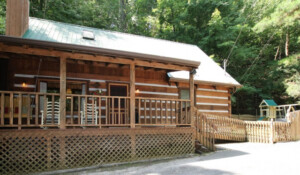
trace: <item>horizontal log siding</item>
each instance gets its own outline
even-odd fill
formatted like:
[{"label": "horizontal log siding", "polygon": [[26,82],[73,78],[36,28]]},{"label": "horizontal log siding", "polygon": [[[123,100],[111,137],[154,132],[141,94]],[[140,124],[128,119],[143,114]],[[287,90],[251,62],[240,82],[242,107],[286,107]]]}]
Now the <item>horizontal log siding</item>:
[{"label": "horizontal log siding", "polygon": [[[109,95],[107,87],[108,82],[125,83],[129,83],[129,67],[123,66],[96,64],[92,62],[69,62],[67,65],[67,80],[78,80],[87,82],[87,95],[99,90],[103,91],[101,95]],[[139,93],[136,93],[136,97],[164,98],[171,99],[179,99],[179,88],[189,88],[189,83],[177,83],[177,87],[175,83],[168,83],[166,71],[153,69],[145,69],[138,67],[136,70],[136,89],[139,89]],[[196,107],[198,107],[201,112],[225,116],[230,116],[231,111],[230,96],[227,87],[199,84],[197,86],[195,95],[196,101]],[[36,78],[40,61],[39,57],[33,57],[25,56],[25,58],[18,56],[11,56],[15,59],[11,59],[9,64],[11,72],[10,71],[11,80],[9,90],[33,92],[35,88]],[[56,59],[47,59],[42,60],[38,77],[42,79],[50,78],[59,80],[59,63]],[[25,81],[28,86],[25,88],[20,86]]]},{"label": "horizontal log siding", "polygon": [[199,112],[205,113],[222,116],[226,116],[230,117],[231,115],[231,105],[229,89],[226,87],[219,86],[203,85],[199,84],[196,90],[196,107],[198,108]]},{"label": "horizontal log siding", "polygon": [[[91,62],[80,62],[76,63],[67,63],[67,80],[79,80],[88,82],[88,90],[93,91],[101,89],[104,93],[103,95],[107,95],[107,82],[129,83],[129,67],[123,66],[111,67],[108,65],[95,64]],[[142,98],[145,94],[148,97],[177,98],[178,92],[174,83],[169,85],[167,80],[166,71],[162,70],[136,68],[136,87],[140,90]],[[33,91],[36,83],[36,78],[40,61],[39,57],[32,57],[26,56],[23,58],[17,55],[12,55],[9,63],[10,69],[11,83],[8,89],[11,90]],[[41,63],[40,69],[38,77],[42,79],[50,78],[59,80],[59,63],[57,60],[44,58]],[[25,80],[28,87],[20,87]]]}]

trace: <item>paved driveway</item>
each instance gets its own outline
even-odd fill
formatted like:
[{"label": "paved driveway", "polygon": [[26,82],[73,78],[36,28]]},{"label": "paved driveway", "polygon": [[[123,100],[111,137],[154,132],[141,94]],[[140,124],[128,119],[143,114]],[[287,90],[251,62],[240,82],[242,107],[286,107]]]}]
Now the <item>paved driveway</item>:
[{"label": "paved driveway", "polygon": [[69,174],[82,175],[101,175],[120,174],[133,175],[137,174],[154,175],[162,175],[166,174],[179,175],[185,174],[197,175],[201,174],[210,175],[230,175],[234,174],[257,175],[261,174],[264,175],[300,175],[300,142],[291,142],[287,143],[268,144],[246,143],[238,143],[218,145],[219,149],[217,152],[199,156],[199,155],[193,157],[180,159],[136,164],[120,166],[111,168],[101,168]]}]

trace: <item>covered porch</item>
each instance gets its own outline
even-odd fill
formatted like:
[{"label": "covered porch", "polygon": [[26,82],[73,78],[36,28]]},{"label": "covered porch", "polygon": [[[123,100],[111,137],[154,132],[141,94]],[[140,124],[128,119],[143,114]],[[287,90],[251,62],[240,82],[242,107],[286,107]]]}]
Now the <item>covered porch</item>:
[{"label": "covered porch", "polygon": [[[1,69],[0,82],[0,145],[2,154],[0,161],[0,174],[19,174],[103,165],[107,164],[151,159],[186,155],[194,152],[194,130],[193,126],[194,90],[193,71],[197,64],[188,64],[174,60],[159,58],[152,58],[148,55],[123,53],[102,49],[9,37],[0,36],[0,53]],[[190,83],[184,85],[185,99],[179,98],[179,88],[174,84],[168,84],[167,77],[167,71],[184,70],[190,72]]]},{"label": "covered porch", "polygon": [[[45,70],[43,75],[38,75],[44,70],[39,68],[37,75],[31,77],[34,85],[28,85],[28,82],[21,80],[31,75],[25,74],[19,74],[9,75],[14,78],[12,85],[4,85],[10,81],[4,81],[0,82],[7,88],[0,90],[0,128],[4,129],[47,128],[58,128],[62,129],[79,127],[80,128],[94,127],[98,128],[107,127],[129,127],[127,128],[158,126],[164,127],[167,126],[173,127],[182,126],[189,127],[193,126],[194,90],[194,82],[193,77],[196,66],[190,63],[182,63],[184,62],[159,57],[151,59],[149,57],[141,58],[141,54],[130,54],[104,50],[87,47],[16,38],[2,36],[0,42],[0,57],[6,60],[12,60],[16,58],[15,62],[21,61],[26,65],[30,59],[42,60],[53,62],[53,71]],[[153,72],[162,71],[162,75],[172,71],[184,70],[190,72],[190,80],[189,85],[184,88],[188,90],[188,99],[180,99],[176,94],[167,98],[163,95],[152,95],[155,94],[164,94],[157,92],[156,88],[164,88],[156,85],[152,89],[153,92],[146,94],[139,94],[139,90],[136,86],[136,71],[147,71],[149,70]],[[105,88],[106,93],[101,93],[101,88],[89,88],[89,84],[82,80],[79,88],[78,87],[79,83],[74,80],[78,75],[80,81],[80,69],[75,73],[67,71],[78,65],[85,65],[83,64],[98,65],[100,69],[107,68],[114,68],[120,71],[122,76],[115,76],[118,81],[110,80],[111,76],[106,76],[106,82],[108,82]],[[50,92],[45,89],[45,81],[53,86]],[[149,80],[139,77],[139,82],[145,83]],[[89,89],[97,89],[97,91],[86,93]],[[88,80],[94,77],[87,77]],[[102,76],[93,74],[92,76]],[[73,78],[68,78],[70,74]],[[75,92],[80,89],[80,93]],[[18,84],[16,81],[23,82]],[[35,87],[30,89],[29,86]]]}]

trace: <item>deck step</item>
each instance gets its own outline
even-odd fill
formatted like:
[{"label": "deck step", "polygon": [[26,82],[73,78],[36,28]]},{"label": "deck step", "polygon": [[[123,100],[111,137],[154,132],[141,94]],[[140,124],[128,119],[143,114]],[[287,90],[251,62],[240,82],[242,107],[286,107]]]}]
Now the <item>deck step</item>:
[{"label": "deck step", "polygon": [[204,146],[197,140],[195,140],[195,149],[196,147],[195,152],[201,154],[205,153],[210,152],[210,150]]}]

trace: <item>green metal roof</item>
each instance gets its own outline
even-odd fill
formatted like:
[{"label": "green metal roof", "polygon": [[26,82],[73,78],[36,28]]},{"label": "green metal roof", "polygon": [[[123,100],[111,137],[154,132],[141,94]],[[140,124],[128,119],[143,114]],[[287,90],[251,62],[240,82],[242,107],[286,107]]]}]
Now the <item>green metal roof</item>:
[{"label": "green metal roof", "polygon": [[273,100],[272,99],[268,100],[264,99],[265,103],[269,106],[277,106],[276,102]]},{"label": "green metal roof", "polygon": [[[164,40],[141,36],[93,28],[70,24],[35,18],[30,17],[29,22],[29,28],[24,34],[23,38],[37,40],[84,46],[110,50],[111,51],[121,53],[126,56],[134,53],[138,55],[144,56],[152,60],[169,62],[197,67],[200,63],[199,58],[204,54],[201,49],[194,45],[186,44]],[[83,31],[88,31],[93,32],[96,40],[84,39],[82,35]]]}]

